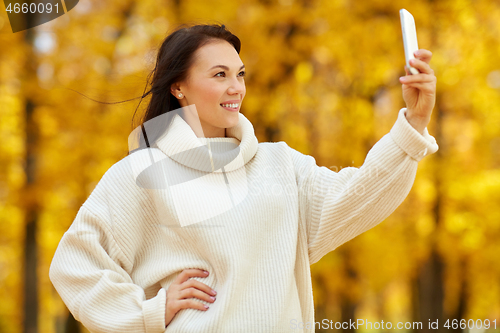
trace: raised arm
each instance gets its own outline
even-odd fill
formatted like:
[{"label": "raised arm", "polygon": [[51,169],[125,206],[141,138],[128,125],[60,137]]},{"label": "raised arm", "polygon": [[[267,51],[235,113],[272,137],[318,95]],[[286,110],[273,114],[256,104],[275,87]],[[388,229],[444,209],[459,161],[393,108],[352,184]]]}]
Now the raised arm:
[{"label": "raised arm", "polygon": [[399,79],[402,84],[403,94],[407,107],[400,110],[397,121],[389,133],[382,138],[369,152],[363,165],[359,169],[350,167],[336,173],[324,167],[318,167],[314,159],[291,149],[299,190],[299,202],[301,218],[306,222],[310,261],[312,264],[330,251],[381,222],[397,208],[407,196],[414,182],[418,162],[425,156],[438,150],[437,142],[426,130],[435,104],[436,92],[436,78],[429,64],[433,54],[424,48],[415,52],[415,57],[410,64],[419,70],[419,74],[411,75],[405,67],[407,75]]},{"label": "raised arm", "polygon": [[349,167],[336,172],[324,167],[318,167],[313,157],[305,155],[291,148],[290,149],[299,189],[299,211],[307,226],[307,234],[310,262],[316,262],[327,253],[384,220],[400,205],[409,193],[415,178],[418,162],[425,156],[437,151],[438,147],[433,137],[424,129],[424,136],[417,132],[408,122],[405,117],[406,109],[401,109],[396,122],[391,131],[372,147],[367,156],[363,165],[359,168]]}]

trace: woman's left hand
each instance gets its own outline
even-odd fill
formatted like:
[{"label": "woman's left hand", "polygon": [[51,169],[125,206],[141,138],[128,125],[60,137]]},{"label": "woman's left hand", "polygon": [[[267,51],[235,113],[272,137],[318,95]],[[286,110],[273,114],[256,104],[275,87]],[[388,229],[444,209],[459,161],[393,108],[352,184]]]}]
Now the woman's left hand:
[{"label": "woman's left hand", "polygon": [[409,123],[418,131],[422,134],[430,120],[431,114],[435,104],[436,98],[436,78],[433,71],[429,65],[429,63],[432,57],[432,53],[428,50],[420,49],[414,53],[415,59],[410,60],[410,65],[418,70],[419,74],[411,75],[405,65],[406,76],[399,78],[402,84],[403,96],[407,106],[406,117]]}]

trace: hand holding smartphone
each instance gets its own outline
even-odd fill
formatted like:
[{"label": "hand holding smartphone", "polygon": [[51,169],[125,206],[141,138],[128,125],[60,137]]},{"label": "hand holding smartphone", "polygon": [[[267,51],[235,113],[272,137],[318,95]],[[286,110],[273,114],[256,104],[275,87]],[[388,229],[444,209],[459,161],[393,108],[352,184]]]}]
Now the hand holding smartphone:
[{"label": "hand holding smartphone", "polygon": [[400,9],[400,16],[404,46],[406,65],[411,74],[419,74],[419,71],[415,68],[411,67],[409,61],[414,58],[414,52],[418,50],[418,46],[417,39],[415,23],[414,18],[411,13],[404,9]]}]

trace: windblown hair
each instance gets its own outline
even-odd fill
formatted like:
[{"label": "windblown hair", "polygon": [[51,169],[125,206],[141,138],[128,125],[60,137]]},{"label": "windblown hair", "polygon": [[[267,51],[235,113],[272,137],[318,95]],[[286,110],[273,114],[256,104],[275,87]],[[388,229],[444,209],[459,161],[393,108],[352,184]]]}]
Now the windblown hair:
[{"label": "windblown hair", "polygon": [[239,55],[241,44],[239,38],[226,29],[225,25],[195,25],[190,27],[181,27],[166,37],[161,46],[157,55],[155,67],[148,76],[147,85],[151,86],[149,90],[141,96],[141,100],[151,93],[151,98],[144,115],[140,122],[141,127],[146,122],[158,116],[181,107],[178,100],[171,94],[171,85],[187,78],[188,71],[192,64],[195,52],[201,47],[214,40],[224,40],[233,45]]},{"label": "windblown hair", "polygon": [[[138,142],[134,150],[155,146],[156,141],[170,124],[166,119],[173,119],[173,114],[169,117],[159,117],[155,128],[146,135],[144,124],[150,120],[171,111],[181,108],[179,101],[171,92],[171,86],[186,79],[190,68],[194,61],[194,54],[201,47],[211,42],[219,40],[230,42],[239,55],[241,46],[239,38],[226,29],[225,25],[215,24],[200,24],[191,26],[181,25],[164,39],[157,53],[154,69],[148,74],[145,88],[142,96],[119,102],[102,102],[88,97],[73,89],[67,88],[94,101],[104,104],[116,104],[141,98],[132,118],[132,130],[140,126],[144,136]],[[151,94],[150,101],[143,116],[140,120],[138,125],[134,125],[134,118],[143,98]]]}]

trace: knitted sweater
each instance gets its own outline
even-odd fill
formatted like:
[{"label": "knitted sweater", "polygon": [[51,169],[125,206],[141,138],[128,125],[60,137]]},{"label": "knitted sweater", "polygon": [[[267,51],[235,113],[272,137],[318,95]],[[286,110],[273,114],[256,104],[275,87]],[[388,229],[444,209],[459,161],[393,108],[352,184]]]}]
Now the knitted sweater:
[{"label": "knitted sweater", "polygon": [[[198,138],[188,124],[180,116],[174,117],[168,134],[157,142],[157,148],[142,149],[120,160],[107,171],[79,210],[74,221],[59,243],[50,268],[50,279],[72,314],[92,332],[180,332],[184,333],[219,332],[294,332],[300,323],[314,323],[314,310],[310,266],[329,252],[384,220],[401,204],[411,189],[419,160],[438,149],[436,142],[426,129],[422,136],[406,121],[404,107],[391,130],[374,145],[360,168],[348,167],[337,172],[316,165],[315,159],[290,148],[285,142],[258,143],[252,124],[240,112],[238,125],[227,129],[225,138]],[[182,309],[165,328],[166,290],[180,272],[188,268],[198,268],[211,272],[207,278],[194,277],[218,292],[215,303],[201,302],[210,306],[209,310]]]}]

